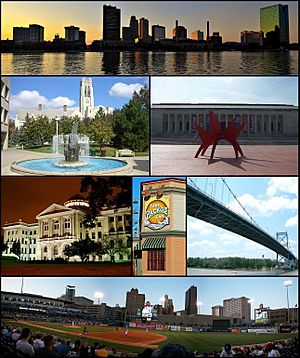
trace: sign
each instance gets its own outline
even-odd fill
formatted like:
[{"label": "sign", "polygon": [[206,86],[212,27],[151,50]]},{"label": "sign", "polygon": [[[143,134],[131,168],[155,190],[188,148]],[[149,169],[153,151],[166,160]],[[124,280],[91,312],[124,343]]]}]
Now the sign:
[{"label": "sign", "polygon": [[152,198],[145,203],[144,226],[152,230],[159,230],[161,229],[170,223],[169,210],[169,200],[166,196],[162,196],[159,200],[154,197]]},{"label": "sign", "polygon": [[263,308],[255,309],[255,323],[265,323],[269,322],[269,307]]}]

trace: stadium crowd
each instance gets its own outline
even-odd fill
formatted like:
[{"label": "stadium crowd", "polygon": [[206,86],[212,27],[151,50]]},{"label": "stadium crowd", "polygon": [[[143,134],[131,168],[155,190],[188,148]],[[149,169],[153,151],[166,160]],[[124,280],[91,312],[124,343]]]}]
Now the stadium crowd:
[{"label": "stadium crowd", "polygon": [[297,337],[287,340],[282,340],[272,343],[257,345],[252,345],[241,347],[232,347],[227,343],[222,350],[208,353],[203,353],[193,352],[180,345],[169,343],[156,350],[146,349],[141,354],[117,351],[115,348],[110,348],[99,342],[94,342],[94,344],[88,344],[86,337],[72,341],[68,339],[38,332],[32,332],[30,328],[13,327],[1,322],[1,357],[6,358],[27,358],[31,357],[38,358],[69,358],[116,357],[164,358],[194,358],[217,357],[298,357],[299,342]]}]

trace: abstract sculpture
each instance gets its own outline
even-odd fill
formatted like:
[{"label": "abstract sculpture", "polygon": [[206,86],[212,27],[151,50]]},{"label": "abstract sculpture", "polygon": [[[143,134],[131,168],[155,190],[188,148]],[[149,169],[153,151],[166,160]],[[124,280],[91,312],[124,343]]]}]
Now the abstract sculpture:
[{"label": "abstract sculpture", "polygon": [[222,129],[219,120],[214,118],[214,114],[213,111],[209,111],[209,119],[210,127],[208,131],[199,126],[200,125],[195,124],[195,128],[197,131],[202,142],[195,156],[197,158],[201,151],[201,155],[204,155],[208,147],[211,145],[213,145],[210,159],[213,159],[215,151],[217,145],[220,140],[226,140],[233,146],[235,153],[236,158],[238,158],[238,154],[243,155],[242,149],[237,141],[237,138],[245,126],[247,121],[243,120],[242,124],[239,126],[236,125],[236,119],[235,117],[225,130]]}]

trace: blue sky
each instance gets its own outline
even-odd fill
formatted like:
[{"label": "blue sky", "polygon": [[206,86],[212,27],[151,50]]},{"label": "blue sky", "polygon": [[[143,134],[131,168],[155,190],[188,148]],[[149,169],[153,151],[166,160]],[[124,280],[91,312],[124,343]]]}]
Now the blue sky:
[{"label": "blue sky", "polygon": [[[278,231],[288,231],[290,248],[297,257],[298,253],[298,178],[294,177],[256,178],[234,178],[225,178],[226,182],[241,203],[257,224],[274,237]],[[254,257],[259,258],[263,256],[269,258],[276,259],[276,253],[247,239],[207,223],[188,216],[187,225],[188,247],[188,257],[225,257],[229,256],[250,257]],[[201,189],[235,211],[241,213],[241,208],[236,202],[232,196],[228,196],[228,191],[224,188],[222,198],[222,183],[221,178],[192,178],[193,182]],[[190,183],[189,177],[187,182]]]},{"label": "blue sky", "polygon": [[[85,296],[94,300],[94,292],[99,291],[104,294],[102,301],[111,306],[118,304],[125,307],[125,302],[126,292],[133,288],[138,288],[140,293],[145,293],[146,297],[152,304],[159,303],[159,299],[165,294],[172,298],[175,306],[175,310],[179,310],[184,309],[185,292],[192,284],[198,287],[198,301],[202,301],[201,313],[211,314],[211,308],[213,305],[222,304],[224,299],[228,298],[245,296],[254,300],[252,307],[252,315],[254,309],[261,303],[272,308],[287,307],[286,294],[286,289],[282,284],[289,277],[279,278],[276,277],[266,278],[259,277],[255,278],[241,278],[237,277],[231,278],[199,278],[195,277],[175,278],[134,277],[118,278],[114,277],[104,278],[80,278],[76,277],[62,278],[58,277],[54,278],[24,278],[24,288],[23,292],[53,297],[58,297],[64,293],[66,285],[76,285],[76,295],[81,296]],[[7,291],[20,292],[21,284],[21,278],[1,278],[2,290]],[[289,287],[289,295],[290,307],[294,307],[298,302],[298,278],[292,278],[292,286]]]},{"label": "blue sky", "polygon": [[[14,116],[15,112],[18,108],[37,108],[38,104],[42,103],[46,108],[61,109],[64,103],[73,108],[79,106],[80,86],[80,81],[82,77],[50,77],[10,77],[11,88],[10,111],[10,116]],[[134,90],[138,90],[148,82],[148,77],[124,77],[120,76],[116,77],[104,76],[106,77],[91,77],[93,81],[95,106],[101,105],[107,107],[120,108],[129,101]]]},{"label": "blue sky", "polygon": [[190,77],[186,76],[178,77],[151,77],[151,103],[252,103],[273,103],[298,105],[298,78],[294,76],[284,77],[280,76],[274,77],[232,77],[228,76],[206,77]]}]

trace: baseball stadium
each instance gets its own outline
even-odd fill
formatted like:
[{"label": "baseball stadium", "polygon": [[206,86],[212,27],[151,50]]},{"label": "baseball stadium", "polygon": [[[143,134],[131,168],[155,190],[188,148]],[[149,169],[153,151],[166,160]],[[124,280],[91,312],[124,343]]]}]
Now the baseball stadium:
[{"label": "baseball stadium", "polygon": [[[92,300],[81,296],[75,296],[75,286],[67,286],[65,294],[58,298],[52,298],[34,294],[1,291],[1,350],[5,357],[26,357],[34,355],[25,355],[18,350],[18,342],[24,340],[33,347],[35,357],[43,357],[47,355],[39,355],[41,344],[47,345],[52,339],[52,348],[57,357],[92,357],[96,356],[123,357],[222,357],[222,350],[227,347],[240,357],[255,356],[271,356],[267,354],[275,349],[282,356],[297,357],[298,345],[298,308],[290,309],[273,310],[262,305],[255,310],[255,319],[247,322],[242,318],[225,316],[226,312],[218,316],[215,311],[210,315],[187,312],[173,312],[172,299],[165,295],[163,304],[153,305],[136,289],[126,292],[126,307],[111,307],[104,303],[100,303],[98,294],[98,304],[92,304]],[[197,293],[193,285],[186,292],[186,310],[193,310],[192,303]],[[170,355],[165,351],[181,350],[181,355]],[[134,311],[139,306],[140,310]]]}]

